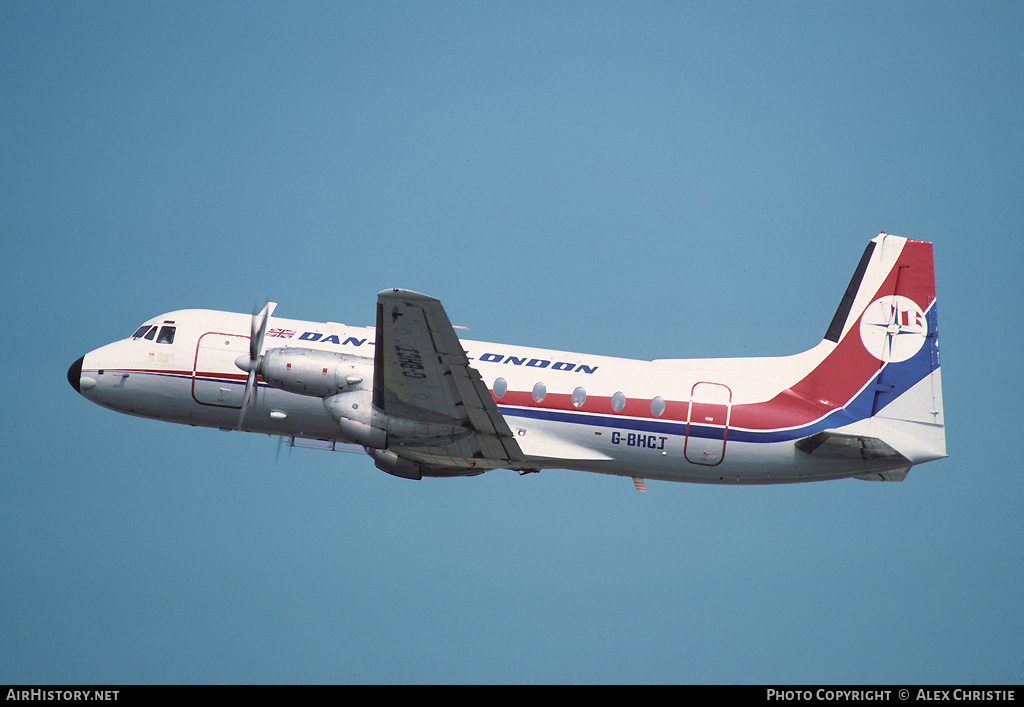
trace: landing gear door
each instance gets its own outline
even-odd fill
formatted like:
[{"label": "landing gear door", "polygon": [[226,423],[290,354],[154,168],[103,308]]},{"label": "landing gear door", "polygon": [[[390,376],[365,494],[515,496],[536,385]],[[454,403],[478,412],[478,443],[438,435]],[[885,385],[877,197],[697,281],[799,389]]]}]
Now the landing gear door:
[{"label": "landing gear door", "polygon": [[709,466],[715,466],[721,463],[724,458],[731,408],[731,390],[725,385],[709,382],[698,382],[692,388],[688,415],[684,448],[684,457],[692,463]]}]

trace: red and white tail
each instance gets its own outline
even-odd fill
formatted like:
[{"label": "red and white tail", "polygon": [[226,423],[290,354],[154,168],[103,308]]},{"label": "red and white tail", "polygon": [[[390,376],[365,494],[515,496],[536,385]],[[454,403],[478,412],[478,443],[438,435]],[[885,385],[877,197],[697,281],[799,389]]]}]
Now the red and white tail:
[{"label": "red and white tail", "polygon": [[862,454],[893,454],[906,462],[892,473],[868,476],[888,480],[901,480],[910,465],[946,456],[938,343],[938,325],[932,243],[881,234],[869,243],[821,344],[827,352],[815,368],[793,388],[793,392],[844,406],[848,423],[798,442],[798,447],[812,453],[841,455],[855,449]]}]

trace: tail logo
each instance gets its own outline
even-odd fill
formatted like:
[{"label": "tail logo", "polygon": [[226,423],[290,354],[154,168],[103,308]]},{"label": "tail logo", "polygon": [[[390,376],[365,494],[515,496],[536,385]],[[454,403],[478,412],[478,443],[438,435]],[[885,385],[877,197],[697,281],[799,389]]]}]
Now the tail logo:
[{"label": "tail logo", "polygon": [[923,312],[914,301],[904,296],[890,295],[874,301],[867,307],[862,316],[860,324],[860,334],[863,345],[876,358],[885,362],[898,362],[907,360],[916,354],[924,343],[928,334],[927,320]]}]

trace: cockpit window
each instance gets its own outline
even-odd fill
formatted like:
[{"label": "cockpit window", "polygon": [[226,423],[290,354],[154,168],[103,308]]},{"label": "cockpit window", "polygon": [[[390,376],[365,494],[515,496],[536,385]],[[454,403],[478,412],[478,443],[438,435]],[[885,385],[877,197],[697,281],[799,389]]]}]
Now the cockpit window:
[{"label": "cockpit window", "polygon": [[[131,337],[132,340],[143,339],[161,344],[173,344],[176,328],[175,326],[162,325],[164,326],[145,324],[138,328]],[[159,329],[159,335],[156,334]]]}]

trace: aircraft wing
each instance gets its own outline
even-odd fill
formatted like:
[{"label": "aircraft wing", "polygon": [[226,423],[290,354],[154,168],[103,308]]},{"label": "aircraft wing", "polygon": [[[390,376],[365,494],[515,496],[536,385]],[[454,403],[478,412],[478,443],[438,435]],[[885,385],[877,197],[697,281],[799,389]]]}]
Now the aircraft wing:
[{"label": "aircraft wing", "polygon": [[403,445],[400,437],[389,436],[389,447],[401,456],[440,466],[473,466],[481,469],[513,466],[525,458],[478,371],[472,367],[440,301],[415,292],[393,289],[379,293],[377,309],[373,401],[376,408],[389,416],[413,423],[453,426],[462,432],[450,440],[426,446]]}]

